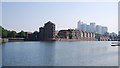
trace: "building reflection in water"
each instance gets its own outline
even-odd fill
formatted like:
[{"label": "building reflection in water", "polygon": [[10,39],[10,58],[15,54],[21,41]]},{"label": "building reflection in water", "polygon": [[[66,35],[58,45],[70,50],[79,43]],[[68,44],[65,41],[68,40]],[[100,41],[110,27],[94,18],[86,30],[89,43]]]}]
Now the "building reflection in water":
[{"label": "building reflection in water", "polygon": [[52,41],[46,42],[45,41],[44,45],[43,49],[42,47],[40,51],[42,52],[39,52],[39,53],[41,57],[40,56],[41,60],[40,58],[41,61],[40,66],[54,66],[55,56],[55,43],[57,42]]}]

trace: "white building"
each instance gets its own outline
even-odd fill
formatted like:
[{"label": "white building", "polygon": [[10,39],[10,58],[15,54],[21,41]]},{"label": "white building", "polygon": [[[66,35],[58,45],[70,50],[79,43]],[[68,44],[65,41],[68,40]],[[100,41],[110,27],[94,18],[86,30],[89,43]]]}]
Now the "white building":
[{"label": "white building", "polygon": [[86,24],[79,20],[77,27],[79,31],[87,31],[87,24]]},{"label": "white building", "polygon": [[98,25],[95,24],[95,22],[91,22],[90,25],[88,25],[82,22],[83,21],[78,21],[77,28],[80,32],[81,31],[92,32],[100,34],[104,34],[108,32],[108,28],[104,26]]},{"label": "white building", "polygon": [[77,28],[80,32],[81,30],[82,27],[80,26],[84,23],[83,22],[79,20],[77,26]]}]

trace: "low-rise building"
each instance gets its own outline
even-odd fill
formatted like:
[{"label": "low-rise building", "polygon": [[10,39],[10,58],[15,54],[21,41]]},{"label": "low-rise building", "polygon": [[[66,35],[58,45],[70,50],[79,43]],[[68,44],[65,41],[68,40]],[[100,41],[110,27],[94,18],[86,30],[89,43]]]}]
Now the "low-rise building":
[{"label": "low-rise building", "polygon": [[84,41],[91,41],[95,40],[95,33],[82,31],[71,29],[67,29],[69,30],[60,30],[58,33],[59,38],[62,39],[72,39]]},{"label": "low-rise building", "polygon": [[109,41],[109,36],[103,36],[105,35],[99,37],[101,38],[97,41]]},{"label": "low-rise building", "polygon": [[36,32],[31,33],[33,32],[26,32],[26,36],[25,40],[38,40],[39,36],[39,35],[38,31],[34,31]]},{"label": "low-rise building", "polygon": [[110,39],[109,35],[106,35],[96,34],[95,37],[97,41],[109,41]]}]

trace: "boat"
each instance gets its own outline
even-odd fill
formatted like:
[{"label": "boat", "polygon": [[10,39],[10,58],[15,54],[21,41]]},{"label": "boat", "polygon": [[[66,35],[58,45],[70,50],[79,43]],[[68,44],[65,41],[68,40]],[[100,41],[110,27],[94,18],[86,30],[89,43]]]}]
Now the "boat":
[{"label": "boat", "polygon": [[120,46],[120,42],[112,42],[111,46]]}]

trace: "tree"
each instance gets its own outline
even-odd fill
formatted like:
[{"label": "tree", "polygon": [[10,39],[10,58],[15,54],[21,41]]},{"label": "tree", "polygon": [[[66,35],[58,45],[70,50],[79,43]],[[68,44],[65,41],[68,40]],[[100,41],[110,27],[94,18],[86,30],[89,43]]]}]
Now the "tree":
[{"label": "tree", "polygon": [[34,31],[33,34],[38,34],[39,32],[38,31]]},{"label": "tree", "polygon": [[17,37],[20,38],[25,38],[26,36],[25,32],[23,30],[17,34]]},{"label": "tree", "polygon": [[96,39],[99,40],[100,40],[100,38],[101,34],[96,33],[95,36]]},{"label": "tree", "polygon": [[2,28],[2,38],[7,38],[8,34],[8,31],[6,29]]},{"label": "tree", "polygon": [[38,34],[39,32],[38,31],[34,31],[33,34],[35,38],[38,38]]},{"label": "tree", "polygon": [[11,38],[15,38],[17,34],[16,31],[8,31],[8,37]]}]

